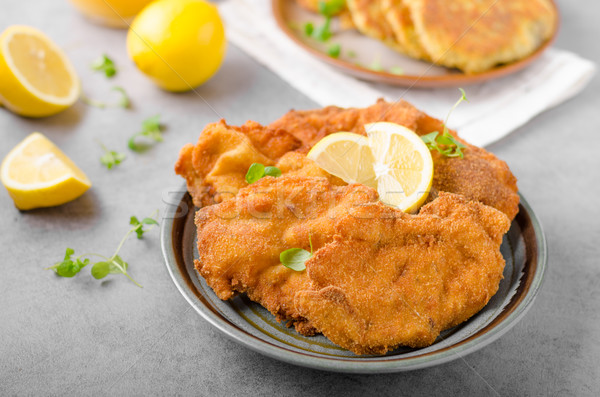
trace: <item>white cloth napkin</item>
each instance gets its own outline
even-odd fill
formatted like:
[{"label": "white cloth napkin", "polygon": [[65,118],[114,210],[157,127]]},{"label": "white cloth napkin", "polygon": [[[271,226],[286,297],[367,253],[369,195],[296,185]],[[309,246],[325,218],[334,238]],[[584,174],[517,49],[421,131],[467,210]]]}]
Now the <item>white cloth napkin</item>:
[{"label": "white cloth napkin", "polygon": [[[277,74],[295,88],[322,106],[333,105],[344,107],[360,107],[369,106],[382,97],[389,101],[405,99],[432,116],[443,119],[460,95],[456,88],[430,89],[410,89],[360,81],[337,70],[310,55],[285,35],[278,27],[272,13],[270,0],[227,0],[219,4],[220,12],[225,21],[228,38],[232,43]],[[524,70],[510,76],[476,85],[465,86],[470,103],[461,105],[453,114],[448,124],[470,143],[480,146],[484,146],[500,139],[546,110],[558,105],[579,93],[588,83],[594,74],[595,64],[570,52],[552,48],[548,50],[535,62]]]}]

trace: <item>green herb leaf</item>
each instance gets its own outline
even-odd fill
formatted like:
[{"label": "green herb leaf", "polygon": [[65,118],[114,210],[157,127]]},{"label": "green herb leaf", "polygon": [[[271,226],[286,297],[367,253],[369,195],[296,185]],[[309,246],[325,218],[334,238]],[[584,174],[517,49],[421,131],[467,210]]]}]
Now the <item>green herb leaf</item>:
[{"label": "green herb leaf", "polygon": [[336,43],[336,44],[331,45],[328,50],[328,55],[334,58],[338,58],[340,56],[341,50],[341,45]]},{"label": "green herb leaf", "polygon": [[324,24],[317,28],[314,32],[313,37],[317,40],[322,42],[326,42],[327,41],[331,38],[333,34],[331,31],[331,17],[326,17]]},{"label": "green herb leaf", "polygon": [[356,52],[352,50],[348,50],[347,52],[347,56],[351,58],[355,58],[357,57],[357,53]]},{"label": "green herb leaf", "polygon": [[136,137],[142,136],[147,138],[155,142],[159,142],[163,141],[163,140],[160,122],[160,115],[156,115],[147,119],[142,122],[142,131],[139,132],[130,137],[128,141],[128,146],[132,151],[140,152],[144,150],[147,146],[136,143]]},{"label": "green herb leaf", "polygon": [[143,234],[149,230],[149,229],[144,230],[143,226],[146,225],[158,225],[158,223],[155,219],[151,218],[145,218],[140,222],[137,217],[131,215],[130,220],[130,225],[132,225],[138,239],[142,239],[143,238]]},{"label": "green herb leaf", "polygon": [[309,22],[304,25],[304,31],[305,35],[309,37],[312,36],[312,35],[314,31],[314,27],[313,23]]},{"label": "green herb leaf", "polygon": [[91,271],[92,276],[97,279],[101,279],[107,276],[110,272],[110,263],[108,262],[97,262],[92,266]]},{"label": "green herb leaf", "polygon": [[281,176],[282,174],[281,170],[279,168],[272,166],[268,166],[264,168],[264,176],[271,176],[276,178],[277,177]]},{"label": "green herb leaf", "polygon": [[297,271],[302,271],[306,269],[305,262],[313,256],[313,252],[312,239],[309,233],[309,238],[310,252],[300,248],[292,248],[284,251],[280,253],[280,262],[286,267],[292,270]]},{"label": "green herb leaf", "polygon": [[323,0],[318,2],[318,9],[319,13],[327,17],[331,17],[337,14],[343,10],[345,6],[345,0],[329,0],[325,1]]},{"label": "green herb leaf", "polygon": [[311,253],[303,249],[299,248],[291,248],[280,253],[280,260],[283,265],[288,268],[295,271],[302,271],[306,269],[305,262],[312,257]]},{"label": "green herb leaf", "polygon": [[[326,18],[323,24],[317,28],[310,22],[304,25],[304,31],[306,35],[322,42],[328,41],[332,36],[331,25],[333,16],[337,14],[345,8],[345,0],[330,0],[326,1],[320,1],[318,4],[318,12]],[[336,58],[340,55],[338,51],[337,55],[330,55]],[[335,49],[332,54],[336,54]]]},{"label": "green herb leaf", "polygon": [[280,169],[273,166],[269,166],[265,167],[262,163],[253,163],[249,168],[246,175],[245,179],[248,184],[252,184],[265,176],[279,177],[282,173]]},{"label": "green herb leaf", "polygon": [[426,144],[430,143],[434,143],[436,138],[439,133],[440,132],[435,131],[434,132],[421,136],[421,138]]},{"label": "green herb leaf", "polygon": [[444,156],[449,157],[464,157],[463,150],[466,146],[457,140],[449,131],[447,127],[447,122],[450,116],[459,104],[464,101],[468,101],[465,91],[460,87],[461,96],[457,102],[452,107],[443,123],[443,131],[441,135],[438,130],[420,137],[430,150],[435,150]]},{"label": "green herb leaf", "polygon": [[104,72],[105,76],[109,78],[114,76],[117,71],[116,65],[115,67],[114,61],[105,54],[98,58],[91,64],[91,68],[96,71],[100,71]]},{"label": "green herb leaf", "polygon": [[389,68],[389,72],[396,75],[403,75],[404,73],[404,69],[398,66],[394,66]]},{"label": "green herb leaf", "polygon": [[123,260],[120,256],[116,255],[113,260],[110,264],[109,268],[109,272],[112,274],[126,274],[126,272],[129,266],[129,264]]},{"label": "green herb leaf", "polygon": [[125,160],[126,156],[124,153],[120,153],[113,150],[108,149],[102,144],[100,144],[104,152],[100,158],[100,162],[105,165],[107,169],[111,169],[115,166],[120,164],[121,162]]},{"label": "green herb leaf", "polygon": [[129,108],[131,102],[124,88],[123,88],[119,86],[115,86],[111,89],[118,92],[122,95],[121,96],[120,100],[117,102],[117,106],[124,108]]},{"label": "green herb leaf", "polygon": [[253,163],[249,168],[245,177],[247,183],[251,184],[257,181],[262,178],[265,174],[265,168],[263,164],[257,163]]},{"label": "green herb leaf", "polygon": [[46,268],[47,271],[51,269],[55,271],[58,276],[71,278],[78,274],[81,269],[89,264],[89,259],[82,260],[79,258],[72,259],[71,257],[74,253],[74,250],[70,248],[67,248],[63,261],[55,263],[53,266]]}]

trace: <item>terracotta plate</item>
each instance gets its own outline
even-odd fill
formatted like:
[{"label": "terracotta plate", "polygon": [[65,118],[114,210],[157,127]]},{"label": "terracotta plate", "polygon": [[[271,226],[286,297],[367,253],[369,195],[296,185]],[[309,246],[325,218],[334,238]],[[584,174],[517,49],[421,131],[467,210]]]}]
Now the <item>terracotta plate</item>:
[{"label": "terracotta plate", "polygon": [[207,285],[194,268],[193,262],[197,255],[194,216],[195,210],[189,194],[183,188],[169,200],[162,226],[162,248],[168,270],[179,291],[200,315],[224,334],[242,345],[273,358],[297,365],[332,371],[358,373],[372,373],[395,372],[427,367],[454,360],[481,348],[500,337],[519,321],[530,307],[541,285],[546,265],[546,244],[540,224],[526,201],[521,197],[520,211],[504,239],[501,250],[506,262],[504,277],[496,294],[483,310],[463,324],[444,332],[432,346],[419,349],[400,348],[383,356],[358,356],[333,344],[324,336],[306,337],[278,323],[272,315],[261,306],[241,295],[230,301],[221,301]]},{"label": "terracotta plate", "polygon": [[[320,26],[323,22],[323,17],[308,11],[297,5],[294,0],[272,0],[272,7],[274,16],[281,30],[306,51],[346,73],[365,80],[407,87],[440,87],[463,86],[505,76],[523,69],[541,55],[545,49],[549,47],[556,37],[558,26],[554,29],[554,35],[532,54],[525,58],[516,62],[500,66],[483,73],[468,75],[456,70],[433,65],[427,62],[415,60],[393,51],[378,41],[365,36],[354,30],[342,30],[336,17],[331,29],[337,34],[326,44],[305,36],[303,26],[308,22],[313,22],[314,26]],[[332,58],[327,53],[327,48],[333,43],[340,43],[342,51],[338,59]],[[394,70],[400,69],[402,74],[389,73],[389,69]],[[380,67],[385,71],[374,71]]]}]

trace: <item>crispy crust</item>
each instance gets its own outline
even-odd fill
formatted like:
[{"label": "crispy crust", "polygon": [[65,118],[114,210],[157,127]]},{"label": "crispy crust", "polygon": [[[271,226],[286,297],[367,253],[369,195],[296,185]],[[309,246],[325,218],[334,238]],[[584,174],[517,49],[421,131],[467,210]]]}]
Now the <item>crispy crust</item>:
[{"label": "crispy crust", "polygon": [[[363,185],[335,186],[324,177],[283,176],[278,178],[266,177],[243,189],[232,199],[198,210],[196,217],[199,259],[195,266],[220,299],[229,299],[241,292],[266,308],[281,321],[286,321],[305,336],[322,332],[335,343],[358,354],[382,354],[398,345],[425,346],[433,343],[441,331],[464,321],[480,310],[497,290],[504,266],[499,247],[511,221],[500,211],[457,195],[445,193],[421,209],[419,215],[409,215],[380,203],[376,191]],[[280,253],[289,248],[310,249],[310,240],[315,255],[306,262],[307,271],[296,272],[280,265]]]},{"label": "crispy crust", "polygon": [[433,62],[444,66],[458,68],[467,73],[478,73],[489,69],[498,64],[509,63],[525,57],[533,52],[545,41],[551,37],[555,29],[557,16],[554,7],[546,0],[505,0],[501,1],[491,0],[474,1],[470,0],[403,0],[410,10],[410,15],[420,43]]},{"label": "crispy crust", "polygon": [[[342,108],[331,106],[320,109],[304,111],[291,111],[266,127],[254,122],[247,122],[243,127],[231,127],[223,121],[206,126],[195,146],[187,145],[183,148],[175,168],[176,173],[184,177],[195,204],[199,207],[216,203],[236,194],[239,189],[247,185],[244,177],[250,165],[256,161],[266,165],[274,165],[281,161],[285,170],[292,170],[295,161],[300,169],[312,163],[298,156],[292,161],[283,161],[284,154],[290,152],[306,153],[319,140],[333,132],[344,131],[366,134],[364,125],[371,122],[388,121],[403,125],[421,135],[444,129],[442,122],[425,114],[403,100],[394,104],[379,100],[376,104],[366,108]],[[464,151],[464,158],[447,158],[433,151],[434,169],[433,190],[461,194],[469,199],[479,201],[502,211],[512,220],[517,213],[519,201],[516,179],[506,164],[490,153],[460,140],[468,147]],[[459,139],[455,132],[450,132]],[[322,176],[329,175],[323,172]]]}]

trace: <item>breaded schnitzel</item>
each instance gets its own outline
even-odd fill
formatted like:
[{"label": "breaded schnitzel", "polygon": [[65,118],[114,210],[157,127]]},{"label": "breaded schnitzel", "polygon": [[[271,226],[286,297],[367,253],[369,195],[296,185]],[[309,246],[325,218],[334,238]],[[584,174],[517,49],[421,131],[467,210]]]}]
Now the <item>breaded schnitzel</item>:
[{"label": "breaded schnitzel", "polygon": [[[289,320],[300,333],[307,335],[322,332],[335,343],[356,353],[384,353],[398,345],[421,346],[431,344],[441,331],[464,321],[482,308],[497,289],[505,264],[498,247],[511,222],[500,211],[453,194],[441,193],[437,199],[423,207],[418,215],[410,215],[380,203],[376,190],[362,185],[335,186],[323,177],[284,176],[278,178],[266,177],[243,189],[234,198],[200,209],[196,216],[199,258],[195,266],[220,299],[229,299],[238,293],[244,293],[265,307],[281,321]],[[310,239],[315,255],[306,262],[306,271],[297,272],[280,265],[279,254],[290,247],[309,249]]]},{"label": "breaded schnitzel", "polygon": [[181,149],[178,161],[175,166],[176,173],[186,179],[188,189],[194,201],[195,205],[199,207],[213,204],[227,198],[234,196],[241,187],[246,186],[245,175],[251,164],[257,162],[267,166],[274,165],[279,158],[289,152],[299,149],[302,145],[301,141],[285,131],[265,127],[253,121],[249,121],[241,127],[229,126],[222,120],[205,126],[196,145],[188,144]]},{"label": "breaded schnitzel", "polygon": [[284,175],[278,178],[266,177],[239,191],[238,195],[219,204],[201,208],[196,214],[199,259],[196,263],[196,268],[220,299],[229,299],[237,293],[247,293],[249,298],[263,305],[281,321],[289,320],[302,334],[311,335],[316,331],[297,312],[293,303],[296,292],[308,288],[306,272],[296,272],[280,265],[279,254],[288,248],[297,247],[309,249],[309,234],[314,249],[318,249],[333,239],[335,220],[357,205],[376,202],[378,198],[376,190],[360,185],[335,186],[325,178],[289,176]]},{"label": "breaded schnitzel", "polygon": [[431,345],[442,331],[465,321],[482,309],[498,289],[505,263],[499,249],[504,234],[511,224],[505,215],[491,207],[465,200],[462,196],[442,193],[439,197],[422,208],[418,216],[400,215],[399,211],[379,203],[362,206],[353,213],[337,220],[335,239],[319,250],[306,263],[307,275],[311,282],[310,289],[297,292],[295,299],[296,311],[333,342],[357,354],[383,354],[399,346],[421,347]]},{"label": "breaded schnitzel", "polygon": [[[379,100],[376,104],[366,108],[351,108],[345,109],[333,106],[307,111],[292,111],[265,127],[250,121],[241,127],[231,127],[223,122],[208,125],[200,136],[197,145],[186,145],[182,150],[175,168],[177,174],[185,178],[196,206],[208,205],[221,201],[223,197],[230,197],[247,184],[244,177],[251,163],[260,162],[266,165],[275,165],[285,152],[294,151],[305,154],[318,141],[329,134],[340,131],[348,131],[365,135],[364,125],[371,122],[384,121],[397,123],[415,131],[420,135],[443,130],[443,123],[423,113],[404,100],[394,104]],[[500,210],[512,220],[518,211],[519,198],[517,192],[516,179],[504,162],[485,150],[466,143],[451,131],[454,136],[465,145],[464,158],[446,157],[434,151],[432,155],[434,163],[433,191],[457,193]]]}]

